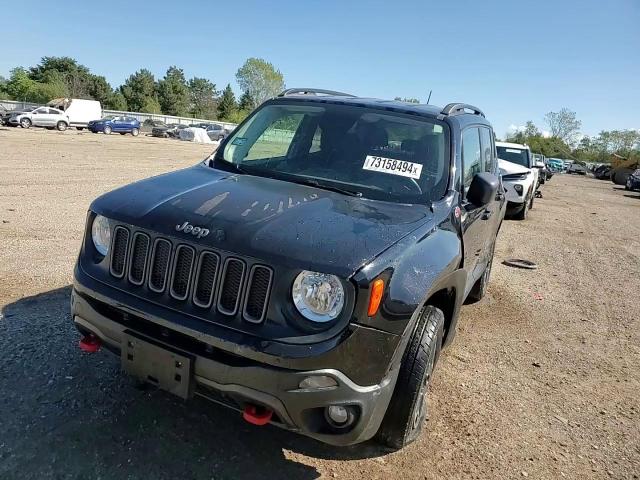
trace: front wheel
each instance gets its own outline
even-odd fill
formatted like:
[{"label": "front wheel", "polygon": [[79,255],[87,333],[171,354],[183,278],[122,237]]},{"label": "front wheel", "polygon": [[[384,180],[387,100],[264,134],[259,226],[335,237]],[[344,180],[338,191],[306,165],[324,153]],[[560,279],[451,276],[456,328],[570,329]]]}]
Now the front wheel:
[{"label": "front wheel", "polygon": [[139,129],[135,128],[134,127],[131,131],[132,136],[136,137],[137,136],[139,135]]},{"label": "front wheel", "polygon": [[60,122],[57,122],[56,127],[58,131],[64,131],[66,130],[68,126],[66,122],[62,121],[58,121]]},{"label": "front wheel", "polygon": [[109,125],[105,126],[103,130],[104,134],[109,135],[112,133],[112,129]]},{"label": "front wheel", "polygon": [[526,220],[528,213],[530,202],[529,200],[525,200],[521,209],[516,213],[514,218],[518,220]]},{"label": "front wheel", "polygon": [[435,307],[427,305],[423,309],[404,353],[393,395],[377,436],[380,442],[394,449],[400,449],[412,442],[420,435],[424,421],[427,416],[427,395],[429,383],[436,363],[438,359],[442,343],[445,317],[442,311]]},{"label": "front wheel", "polygon": [[28,118],[22,118],[20,121],[20,126],[23,128],[27,129],[31,127],[32,123],[30,119]]}]

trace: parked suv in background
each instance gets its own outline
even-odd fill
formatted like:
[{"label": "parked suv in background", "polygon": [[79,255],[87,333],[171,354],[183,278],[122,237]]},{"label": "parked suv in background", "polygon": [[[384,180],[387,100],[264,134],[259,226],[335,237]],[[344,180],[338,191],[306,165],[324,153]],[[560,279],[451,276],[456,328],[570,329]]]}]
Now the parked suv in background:
[{"label": "parked suv in background", "polygon": [[230,132],[229,130],[218,124],[212,124],[207,127],[207,134],[212,141],[220,141],[227,137]]},{"label": "parked suv in background", "polygon": [[29,110],[16,112],[12,112],[7,122],[12,125],[19,125],[23,128],[30,128],[31,126],[42,127],[56,128],[60,131],[66,130],[69,126],[69,120],[65,113],[57,109],[49,107],[39,107]]},{"label": "parked suv in background", "polygon": [[525,220],[529,209],[533,208],[535,194],[538,184],[539,169],[534,166],[532,154],[528,146],[519,144],[503,142],[496,142],[497,154],[500,160],[499,165],[506,194],[507,202],[507,214],[515,216],[515,218]]},{"label": "parked suv in background", "polygon": [[108,116],[99,120],[93,120],[88,123],[88,129],[94,133],[102,132],[108,135],[114,132],[124,134],[129,133],[134,136],[138,136],[140,129],[140,123],[135,117],[121,116]]},{"label": "parked suv in background", "polygon": [[103,344],[121,355],[123,370],[184,398],[200,395],[241,411],[245,420],[258,425],[272,423],[334,445],[349,445],[374,437],[397,449],[418,437],[426,414],[426,392],[441,349],[452,341],[463,301],[483,298],[489,281],[496,237],[504,216],[505,202],[499,175],[492,127],[478,108],[456,103],[442,107],[364,98],[318,89],[291,89],[259,106],[202,164],[135,183],[101,196],[90,205],[84,239],[75,269],[71,306],[73,321],[82,334],[81,349],[95,351]]}]

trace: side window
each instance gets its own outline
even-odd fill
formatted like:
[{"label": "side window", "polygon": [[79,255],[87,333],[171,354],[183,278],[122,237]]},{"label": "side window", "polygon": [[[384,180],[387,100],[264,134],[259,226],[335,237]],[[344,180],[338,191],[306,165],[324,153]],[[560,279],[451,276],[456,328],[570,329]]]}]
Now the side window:
[{"label": "side window", "polygon": [[32,113],[39,114],[47,114],[48,110],[47,108],[42,107],[37,109]]},{"label": "side window", "polygon": [[267,127],[249,150],[244,160],[255,160],[282,157],[286,156],[295,134],[304,116],[302,113],[292,113],[278,119]]},{"label": "side window", "polygon": [[479,131],[478,127],[472,127],[463,131],[462,136],[462,157],[464,168],[463,178],[465,190],[469,187],[474,176],[483,170],[481,151],[481,147]]},{"label": "side window", "polygon": [[484,165],[483,171],[493,173],[495,172],[495,157],[494,150],[493,137],[491,129],[482,127],[480,128],[482,151],[482,161]]}]

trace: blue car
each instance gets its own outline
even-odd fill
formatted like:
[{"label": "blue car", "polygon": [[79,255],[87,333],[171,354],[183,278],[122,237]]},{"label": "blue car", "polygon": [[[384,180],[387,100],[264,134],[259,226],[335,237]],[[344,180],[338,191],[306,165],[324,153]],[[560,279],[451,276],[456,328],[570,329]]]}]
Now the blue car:
[{"label": "blue car", "polygon": [[140,123],[135,117],[121,116],[109,116],[98,120],[90,121],[88,124],[88,129],[94,133],[102,132],[106,134],[111,134],[112,132],[116,132],[122,134],[130,133],[134,136],[138,136],[140,129]]}]

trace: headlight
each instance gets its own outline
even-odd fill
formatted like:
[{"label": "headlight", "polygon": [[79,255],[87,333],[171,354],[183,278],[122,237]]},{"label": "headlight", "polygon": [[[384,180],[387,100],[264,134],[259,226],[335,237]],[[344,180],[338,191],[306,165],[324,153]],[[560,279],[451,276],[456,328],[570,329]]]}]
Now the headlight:
[{"label": "headlight", "polygon": [[110,230],[108,221],[106,217],[98,215],[93,219],[92,230],[92,238],[94,246],[99,253],[106,256],[108,252],[110,244]]},{"label": "headlight", "polygon": [[292,295],[293,301],[298,311],[306,318],[311,321],[320,323],[332,321],[339,315],[343,308],[344,304],[344,290],[340,281],[336,276],[322,273],[307,271],[302,271],[295,279],[292,289]]}]

